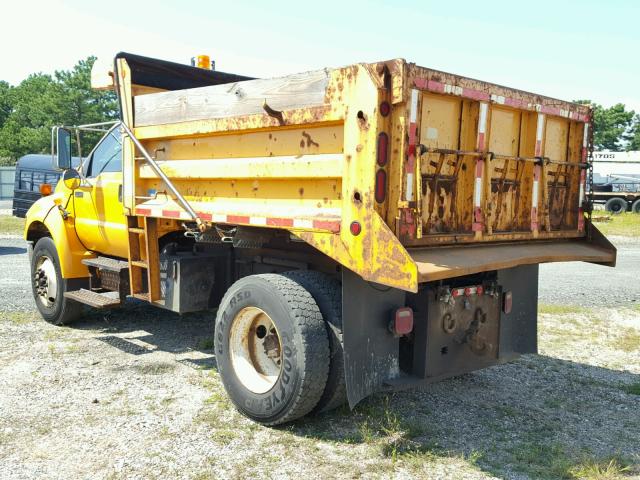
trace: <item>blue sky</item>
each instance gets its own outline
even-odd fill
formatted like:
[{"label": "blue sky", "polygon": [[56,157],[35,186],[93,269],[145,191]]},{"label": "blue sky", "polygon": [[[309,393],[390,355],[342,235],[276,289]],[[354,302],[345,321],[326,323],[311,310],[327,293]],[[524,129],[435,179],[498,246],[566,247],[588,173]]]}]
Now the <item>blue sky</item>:
[{"label": "blue sky", "polygon": [[13,2],[10,10],[4,10],[3,26],[0,30],[1,53],[0,78],[16,84],[33,71],[51,72],[57,68],[70,68],[79,59],[93,54],[106,58],[121,50],[187,63],[194,54],[207,53],[217,60],[218,69],[261,77],[274,76],[317,68],[399,57],[421,65],[565,99],[589,98],[605,105],[622,102],[640,113],[640,0],[581,1],[543,0],[532,2],[502,1],[400,1],[394,2],[326,1],[318,2],[286,1],[183,1],[178,2],[138,0],[99,2],[63,0]]}]

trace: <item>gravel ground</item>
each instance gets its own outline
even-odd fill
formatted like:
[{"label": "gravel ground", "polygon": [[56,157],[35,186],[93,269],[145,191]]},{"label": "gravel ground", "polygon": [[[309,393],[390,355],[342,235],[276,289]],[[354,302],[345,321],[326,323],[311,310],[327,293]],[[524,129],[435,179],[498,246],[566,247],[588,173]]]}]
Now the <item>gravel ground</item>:
[{"label": "gravel ground", "polygon": [[10,215],[12,214],[12,210],[13,200],[0,200],[0,215]]},{"label": "gravel ground", "polygon": [[[351,412],[344,409],[279,428],[265,428],[248,421],[231,407],[222,389],[211,350],[212,314],[178,316],[138,303],[108,314],[90,313],[72,327],[53,327],[43,322],[34,311],[29,286],[25,243],[18,238],[0,238],[0,478],[22,479],[43,478],[195,478],[423,478],[514,479],[598,477],[592,473],[614,461],[613,471],[628,478],[640,478],[640,309],[630,301],[639,296],[629,277],[639,270],[640,242],[619,244],[619,267],[614,270],[583,264],[546,265],[541,269],[541,303],[558,304],[557,312],[543,313],[540,319],[540,355],[525,356],[518,361],[434,384],[423,390],[373,396]],[[599,294],[579,297],[581,290],[595,286]],[[600,308],[579,308],[566,305],[596,306]]]},{"label": "gravel ground", "polygon": [[616,307],[632,304],[640,304],[640,282],[638,276],[640,269],[640,238],[622,237],[610,237],[618,249],[617,256],[617,265],[614,270],[609,267],[578,262],[542,264],[540,268],[539,295],[541,303],[558,304],[567,304],[591,307],[603,306],[610,307]]},{"label": "gravel ground", "polygon": [[3,236],[0,232],[0,296],[0,312],[19,311],[27,311],[35,309],[29,282],[30,274],[29,262],[27,252],[27,244],[22,238]]}]

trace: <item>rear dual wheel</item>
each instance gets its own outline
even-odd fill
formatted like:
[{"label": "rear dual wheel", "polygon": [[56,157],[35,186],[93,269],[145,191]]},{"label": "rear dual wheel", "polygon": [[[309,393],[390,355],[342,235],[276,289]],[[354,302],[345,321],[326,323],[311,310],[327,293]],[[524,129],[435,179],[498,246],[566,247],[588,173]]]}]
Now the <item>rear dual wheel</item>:
[{"label": "rear dual wheel", "polygon": [[277,274],[264,274],[245,277],[232,285],[226,293],[218,309],[215,330],[215,349],[218,368],[225,388],[232,401],[243,414],[265,425],[275,425],[292,421],[305,415],[314,409],[322,397],[328,378],[330,358],[329,341],[326,328],[318,305],[309,291],[293,279]]}]

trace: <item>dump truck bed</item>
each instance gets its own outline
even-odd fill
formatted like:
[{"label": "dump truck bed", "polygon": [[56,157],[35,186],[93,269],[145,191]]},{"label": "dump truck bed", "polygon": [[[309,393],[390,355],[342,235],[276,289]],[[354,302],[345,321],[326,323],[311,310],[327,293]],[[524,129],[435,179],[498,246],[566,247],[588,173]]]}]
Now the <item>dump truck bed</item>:
[{"label": "dump truck bed", "polygon": [[[417,283],[509,266],[549,261],[580,260],[613,264],[616,251],[599,235],[599,246],[593,244],[584,211],[590,147],[590,111],[588,107],[422,67],[399,60],[314,71],[272,79],[260,79],[134,96],[120,84],[122,98],[131,98],[123,119],[134,127],[135,134],[204,222],[220,225],[285,229],[366,279],[407,290],[417,290]],[[125,163],[125,206],[131,214],[189,221],[192,217],[173,199],[151,167],[135,160],[133,152]]]}]

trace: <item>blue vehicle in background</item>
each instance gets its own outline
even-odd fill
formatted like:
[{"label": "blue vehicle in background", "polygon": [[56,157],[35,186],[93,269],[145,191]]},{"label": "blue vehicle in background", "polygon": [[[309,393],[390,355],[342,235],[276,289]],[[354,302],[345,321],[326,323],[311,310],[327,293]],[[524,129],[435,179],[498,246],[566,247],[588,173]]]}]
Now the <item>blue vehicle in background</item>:
[{"label": "blue vehicle in background", "polygon": [[[53,192],[63,172],[56,170],[53,166],[51,154],[29,154],[20,158],[16,165],[12,212],[14,216],[24,218],[26,213],[33,203],[43,196]],[[79,165],[79,159],[74,157],[74,166]]]}]

